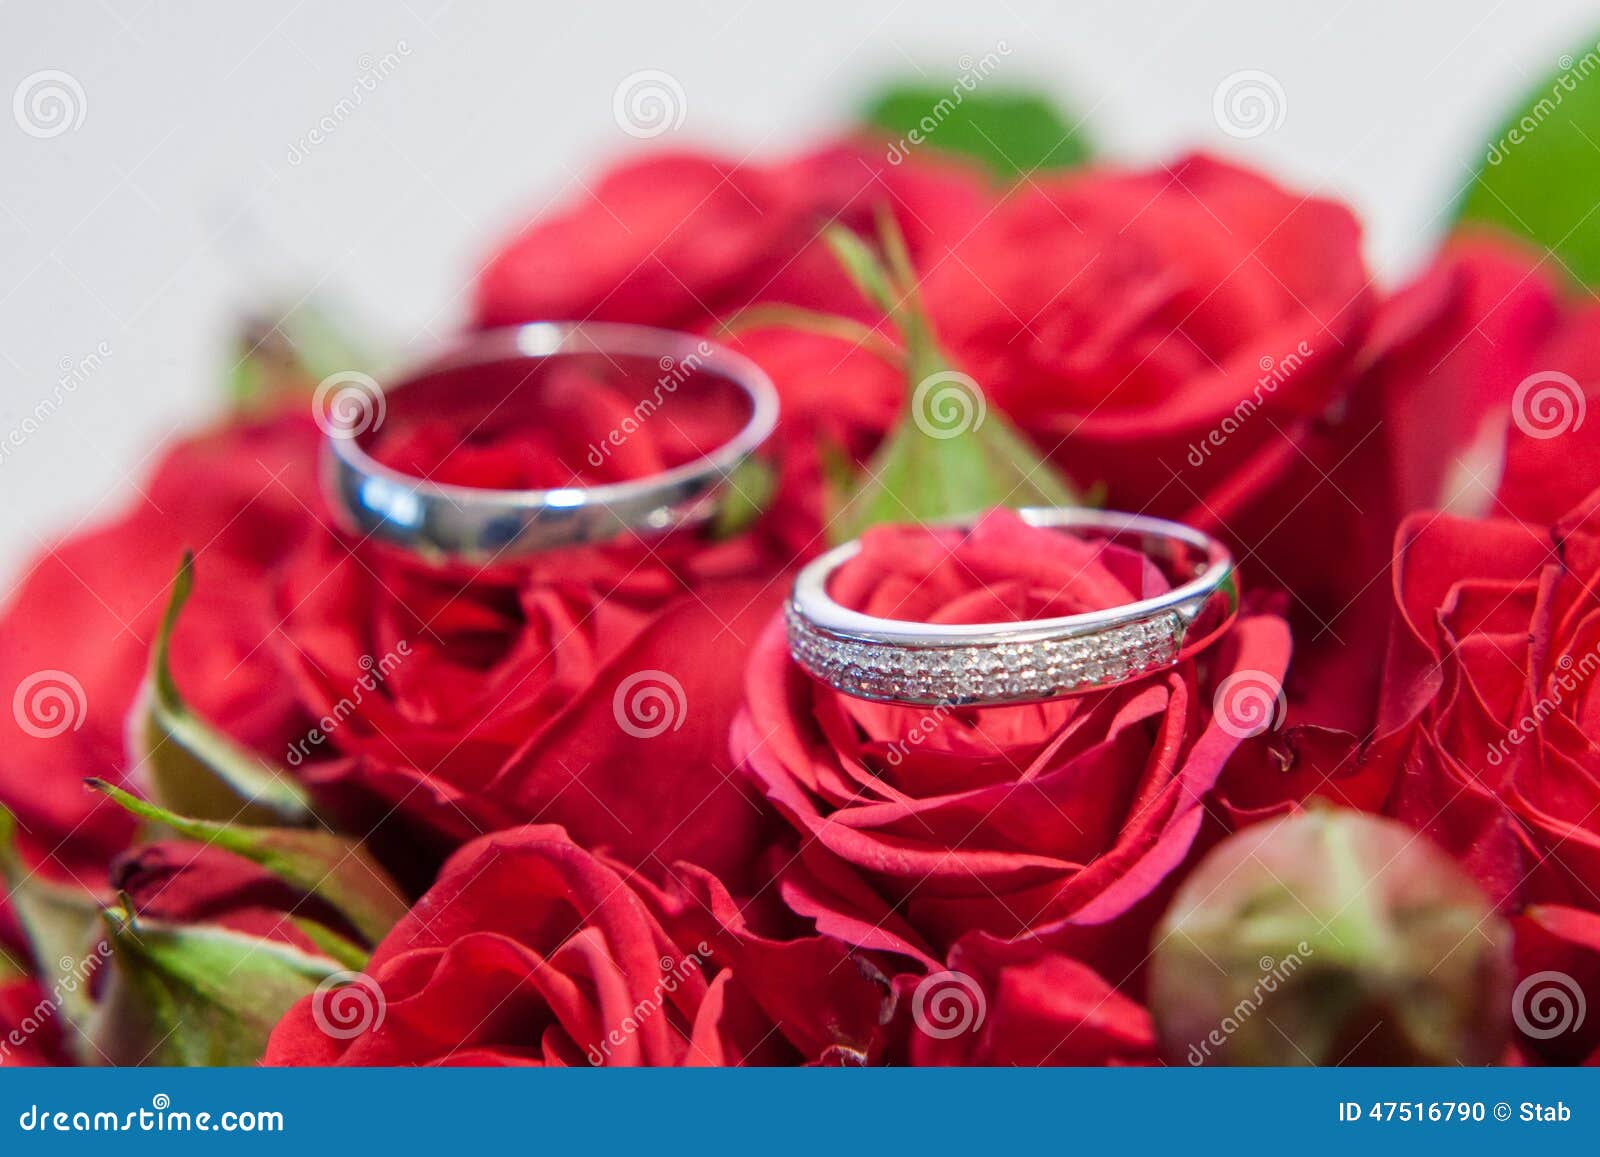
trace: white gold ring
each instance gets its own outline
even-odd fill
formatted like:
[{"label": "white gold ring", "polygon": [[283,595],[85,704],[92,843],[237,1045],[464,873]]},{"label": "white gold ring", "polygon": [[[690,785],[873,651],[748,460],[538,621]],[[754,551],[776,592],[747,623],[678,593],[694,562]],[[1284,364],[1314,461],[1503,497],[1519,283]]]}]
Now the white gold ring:
[{"label": "white gold ring", "polygon": [[1217,539],[1186,525],[1146,516],[1085,509],[1031,508],[1015,512],[1028,524],[1108,540],[1131,540],[1174,581],[1174,588],[1158,596],[1094,612],[1021,622],[935,624],[870,616],[841,606],[827,593],[830,578],[861,549],[859,541],[844,544],[813,561],[797,577],[786,613],[790,654],[807,673],[852,698],[921,705],[998,705],[1041,701],[1107,689],[1174,666],[1216,641],[1231,625],[1238,610],[1238,588],[1232,555]]},{"label": "white gold ring", "polygon": [[590,486],[574,485],[542,490],[504,490],[438,483],[384,466],[364,447],[371,435],[361,415],[331,415],[326,441],[324,485],[336,514],[349,530],[406,548],[431,562],[487,562],[575,544],[601,542],[630,534],[652,535],[709,519],[726,493],[729,474],[768,438],[778,420],[778,396],[766,374],[749,359],[697,335],[617,323],[538,322],[473,334],[382,391],[387,400],[467,369],[479,374],[474,389],[492,375],[496,383],[483,389],[505,395],[481,399],[490,413],[528,382],[552,359],[589,355],[616,365],[620,358],[646,362],[657,384],[635,409],[636,422],[647,420],[667,395],[698,374],[725,380],[741,390],[750,410],[743,426],[721,445],[688,463],[644,477]]}]

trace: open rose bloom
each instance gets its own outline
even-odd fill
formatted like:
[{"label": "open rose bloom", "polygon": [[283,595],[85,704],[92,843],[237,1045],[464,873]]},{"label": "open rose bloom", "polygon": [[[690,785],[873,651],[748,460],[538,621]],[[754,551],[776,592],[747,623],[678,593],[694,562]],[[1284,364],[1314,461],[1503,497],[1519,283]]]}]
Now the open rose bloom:
[{"label": "open rose bloom", "polygon": [[[607,169],[491,249],[474,286],[469,332],[550,319],[644,324],[718,341],[759,365],[776,385],[782,416],[715,521],[477,564],[441,564],[347,528],[321,486],[329,388],[294,359],[246,409],[166,446],[118,514],[28,562],[0,619],[0,870],[0,1063],[626,1066],[1267,1063],[1577,1063],[1600,1059],[1600,1020],[1580,1013],[1600,977],[1600,422],[1581,420],[1600,381],[1600,314],[1520,241],[1462,230],[1405,282],[1386,285],[1364,264],[1359,223],[1343,205],[1201,154],[1142,169],[1099,163],[1002,182],[969,161],[860,137],[774,160],[657,150]],[[828,590],[845,609],[925,624],[1012,623],[1105,610],[1163,594],[1176,580],[1137,549],[1034,526],[1009,508],[1048,501],[1155,515],[1215,536],[1239,563],[1238,618],[1206,649],[1107,690],[1002,706],[920,706],[855,698],[810,675],[791,657],[783,610],[797,571],[833,544],[860,538]],[[738,426],[737,407],[687,386],[642,406],[637,383],[600,367],[551,371],[527,411],[488,413],[483,370],[389,400],[364,443],[386,468],[456,487],[501,490],[602,487],[694,463]],[[961,414],[920,409],[928,357],[969,387]]]}]

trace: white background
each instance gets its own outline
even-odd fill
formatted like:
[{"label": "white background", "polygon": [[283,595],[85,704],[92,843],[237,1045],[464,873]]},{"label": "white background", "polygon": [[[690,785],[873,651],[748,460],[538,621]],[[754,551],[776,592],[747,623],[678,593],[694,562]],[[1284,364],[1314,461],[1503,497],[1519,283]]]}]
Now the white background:
[{"label": "white background", "polygon": [[[1227,153],[1298,185],[1348,199],[1367,223],[1369,260],[1392,281],[1425,257],[1492,129],[1516,101],[1599,29],[1600,17],[1579,3],[1353,1],[1348,3],[954,0],[662,3],[207,3],[10,0],[0,13],[0,437],[51,393],[63,365],[109,347],[104,363],[23,445],[0,458],[0,582],[20,573],[25,555],[72,527],[115,513],[161,441],[219,411],[231,324],[240,309],[311,293],[346,310],[384,351],[438,338],[461,319],[464,289],[489,243],[542,205],[574,195],[602,160],[639,145],[617,127],[611,102],[619,81],[644,68],[670,72],[687,98],[683,127],[651,144],[708,144],[741,156],[789,151],[843,123],[876,77],[917,72],[948,82],[962,58],[1009,48],[996,79],[1052,89],[1079,111],[1103,154],[1130,161],[1157,160],[1194,146]],[[1225,136],[1211,113],[1218,82],[1244,68],[1270,72],[1285,92],[1284,123],[1253,140]],[[41,69],[68,72],[84,91],[83,124],[48,140],[28,136],[9,114],[15,88]],[[291,148],[351,93],[366,65],[393,52],[401,63],[301,164],[290,164]]]}]

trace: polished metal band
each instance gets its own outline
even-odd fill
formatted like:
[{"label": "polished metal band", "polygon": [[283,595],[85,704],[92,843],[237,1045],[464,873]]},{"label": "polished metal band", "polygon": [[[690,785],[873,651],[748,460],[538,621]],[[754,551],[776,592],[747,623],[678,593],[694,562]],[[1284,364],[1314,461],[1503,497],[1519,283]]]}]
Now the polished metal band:
[{"label": "polished metal band", "polygon": [[541,490],[500,490],[441,484],[392,469],[375,460],[361,444],[365,426],[353,417],[335,415],[328,426],[325,485],[334,508],[349,529],[405,548],[432,562],[460,561],[483,563],[571,545],[600,542],[628,535],[653,535],[710,518],[727,489],[729,474],[769,436],[778,420],[778,396],[766,374],[749,359],[696,335],[617,323],[539,322],[473,334],[382,392],[387,399],[400,397],[407,385],[438,374],[480,365],[526,361],[532,368],[554,358],[582,354],[649,359],[679,375],[702,374],[723,378],[741,389],[751,405],[747,422],[725,443],[703,457],[660,473],[622,482]]}]

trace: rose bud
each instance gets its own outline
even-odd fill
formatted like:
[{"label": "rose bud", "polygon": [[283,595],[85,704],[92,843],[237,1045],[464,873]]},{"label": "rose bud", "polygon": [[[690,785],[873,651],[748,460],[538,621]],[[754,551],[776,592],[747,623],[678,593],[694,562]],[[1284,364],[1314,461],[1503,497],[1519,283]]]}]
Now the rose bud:
[{"label": "rose bud", "polygon": [[1510,929],[1459,866],[1420,834],[1399,823],[1353,811],[1317,809],[1239,832],[1210,851],[1179,890],[1157,933],[1150,978],[1150,1000],[1163,1056],[1169,1063],[1243,1065],[1482,1065],[1499,1059],[1508,1041],[1511,979]]}]

